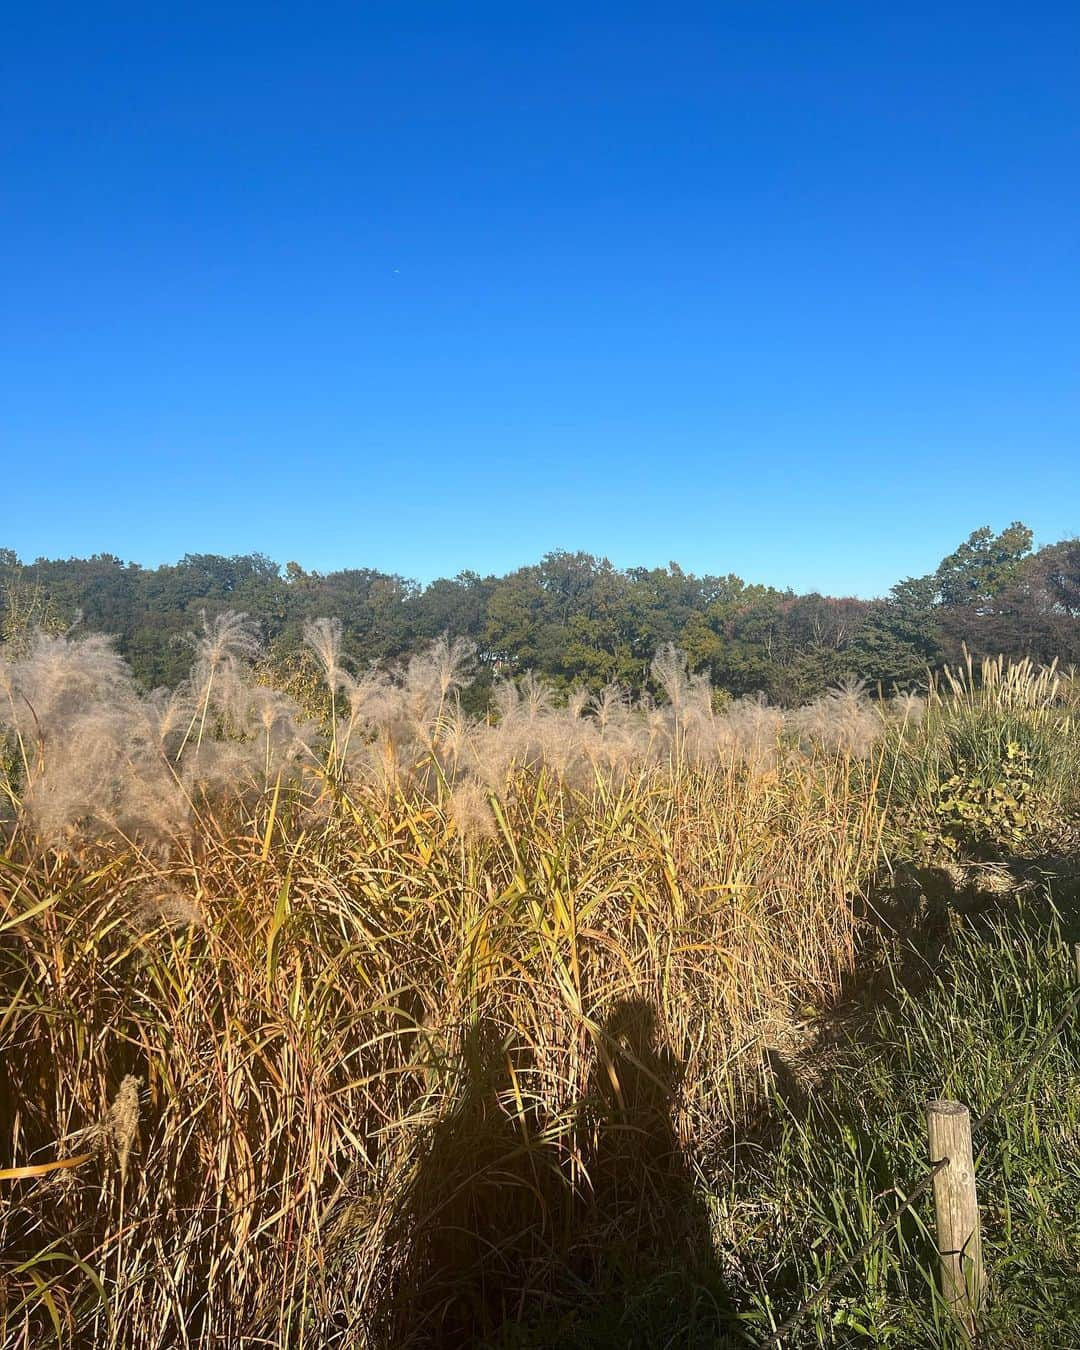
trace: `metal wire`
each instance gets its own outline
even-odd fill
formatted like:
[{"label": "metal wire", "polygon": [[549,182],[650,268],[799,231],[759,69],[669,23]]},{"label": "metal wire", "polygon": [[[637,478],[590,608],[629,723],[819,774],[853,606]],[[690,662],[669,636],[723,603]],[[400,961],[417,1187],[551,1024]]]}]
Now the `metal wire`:
[{"label": "metal wire", "polygon": [[[931,1186],[935,1177],[950,1162],[947,1157],[932,1163],[930,1170],[919,1182],[904,1201],[874,1232],[847,1261],[824,1282],[811,1296],[804,1300],[790,1317],[760,1346],[760,1350],[774,1350],[799,1324],[805,1315],[816,1307],[859,1263]],[[1050,1048],[1080,1002],[1080,986],[1070,996],[1061,1014],[997,1097],[972,1125],[973,1136],[979,1133],[1009,1099]]]},{"label": "metal wire", "polygon": [[1067,1001],[1064,1010],[1025,1062],[994,1101],[973,1124],[972,1133],[977,1135],[996,1113],[1051,1047],[1076,1007],[1080,1004],[1080,987],[1077,987]]},{"label": "metal wire", "polygon": [[929,1171],[915,1187],[905,1201],[874,1232],[851,1257],[838,1270],[834,1272],[814,1294],[804,1301],[788,1319],[761,1346],[760,1350],[769,1350],[780,1345],[782,1341],[821,1300],[848,1274],[855,1268],[858,1264],[891,1229],[894,1225],[930,1187],[938,1173],[949,1164],[950,1159],[946,1157],[934,1163]]}]

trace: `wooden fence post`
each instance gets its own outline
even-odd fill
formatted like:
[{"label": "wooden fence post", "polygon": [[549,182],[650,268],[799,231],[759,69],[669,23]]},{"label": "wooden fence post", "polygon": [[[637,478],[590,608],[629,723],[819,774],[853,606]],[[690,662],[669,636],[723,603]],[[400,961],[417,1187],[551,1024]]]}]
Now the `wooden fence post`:
[{"label": "wooden fence post", "polygon": [[935,1163],[947,1157],[949,1164],[936,1174],[933,1184],[942,1296],[970,1335],[974,1333],[985,1290],[980,1227],[975,1181],[970,1116],[967,1107],[958,1102],[939,1100],[927,1103],[927,1124],[930,1162]]}]

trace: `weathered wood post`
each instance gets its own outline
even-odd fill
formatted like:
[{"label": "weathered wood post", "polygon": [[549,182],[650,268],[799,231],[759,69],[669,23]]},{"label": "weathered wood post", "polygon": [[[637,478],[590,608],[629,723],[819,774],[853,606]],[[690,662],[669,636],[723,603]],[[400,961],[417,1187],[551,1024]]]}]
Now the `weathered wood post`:
[{"label": "weathered wood post", "polygon": [[980,1227],[975,1180],[970,1115],[967,1107],[958,1102],[938,1100],[927,1103],[927,1124],[930,1162],[934,1163],[947,1158],[949,1163],[937,1173],[933,1184],[940,1269],[941,1292],[945,1301],[969,1334],[974,1334],[985,1290]]}]

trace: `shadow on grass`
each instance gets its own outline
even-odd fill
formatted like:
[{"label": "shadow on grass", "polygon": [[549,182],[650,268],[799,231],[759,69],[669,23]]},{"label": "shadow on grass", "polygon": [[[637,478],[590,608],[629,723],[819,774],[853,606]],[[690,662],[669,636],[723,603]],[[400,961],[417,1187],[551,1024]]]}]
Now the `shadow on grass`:
[{"label": "shadow on grass", "polygon": [[523,1050],[486,1022],[471,1026],[463,1041],[463,1087],[452,1109],[432,1132],[428,1148],[394,1221],[390,1245],[407,1252],[377,1314],[377,1343],[386,1347],[503,1345],[663,1345],[665,1328],[678,1325],[683,1346],[689,1310],[702,1326],[701,1344],[717,1345],[730,1303],[712,1259],[707,1214],[695,1193],[690,1166],[676,1135],[673,1113],[681,1075],[678,1061],[658,1036],[655,1012],[645,1000],[631,999],[615,1007],[598,1037],[596,1070],[574,1116],[573,1147],[523,1099],[520,1084],[528,1078]]},{"label": "shadow on grass", "polygon": [[[708,1217],[674,1122],[683,1069],[661,1035],[653,1006],[633,998],[612,1009],[597,1038],[595,1070],[571,1120],[546,1120],[527,1098],[530,1063],[528,1049],[491,1023],[476,1023],[463,1038],[461,1086],[453,1106],[431,1132],[427,1148],[394,1219],[388,1248],[404,1254],[378,1311],[376,1344],[385,1347],[621,1347],[747,1345],[736,1310],[749,1315],[751,1292],[728,1284],[712,1247]],[[759,1175],[777,1156],[785,1119],[808,1120],[816,1091],[828,1092],[830,1046],[875,1043],[883,1006],[934,981],[958,927],[993,920],[1016,906],[1017,890],[1033,895],[1053,888],[1064,931],[1080,935],[1073,860],[1023,860],[998,867],[1011,886],[992,893],[975,878],[937,869],[914,875],[874,902],[864,952],[802,1061],[786,1047],[764,1047],[765,1066],[779,1101],[741,1125],[733,1155],[736,1171]],[[860,1145],[874,1193],[887,1193],[895,1181],[888,1156],[867,1136]],[[804,1293],[795,1267],[773,1269],[767,1292],[781,1313]],[[821,1060],[820,1082],[807,1076],[805,1057]],[[906,1240],[919,1240],[911,1220]]]}]

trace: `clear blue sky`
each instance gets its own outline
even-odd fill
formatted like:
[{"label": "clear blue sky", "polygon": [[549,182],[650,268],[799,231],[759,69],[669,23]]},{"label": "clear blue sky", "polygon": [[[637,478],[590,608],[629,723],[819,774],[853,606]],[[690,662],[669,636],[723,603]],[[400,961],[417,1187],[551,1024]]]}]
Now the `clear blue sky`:
[{"label": "clear blue sky", "polygon": [[872,594],[932,566],[975,526],[1025,519],[1042,543],[1080,530],[1080,8],[1076,4],[674,3],[446,3],[49,5],[8,5],[0,82],[0,495],[0,541],[26,557],[110,552],[151,564],[191,551],[264,552],[321,569],[367,564],[417,577],[505,570],[559,547],[605,553],[617,564],[666,564],[839,593]]}]

